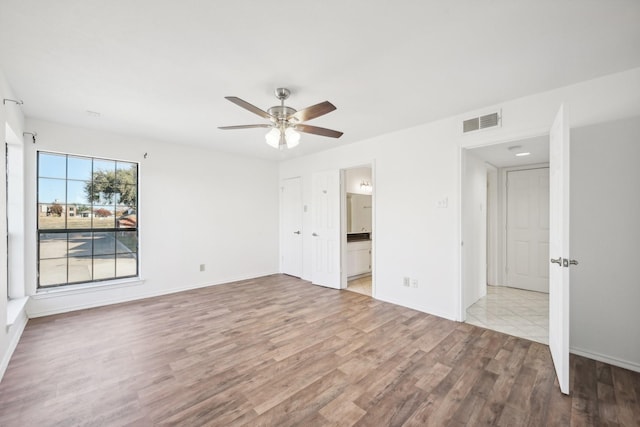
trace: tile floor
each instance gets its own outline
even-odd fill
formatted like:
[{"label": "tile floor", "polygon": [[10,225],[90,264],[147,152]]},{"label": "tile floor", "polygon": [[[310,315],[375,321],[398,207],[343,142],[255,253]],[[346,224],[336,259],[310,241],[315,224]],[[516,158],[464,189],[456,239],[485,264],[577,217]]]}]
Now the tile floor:
[{"label": "tile floor", "polygon": [[500,286],[487,286],[487,295],[478,301],[467,309],[467,323],[472,324],[541,343],[548,344],[548,309],[549,303],[548,294]]},{"label": "tile floor", "polygon": [[351,280],[348,281],[346,290],[351,291],[370,296],[372,295],[372,279],[371,275],[366,276]]}]

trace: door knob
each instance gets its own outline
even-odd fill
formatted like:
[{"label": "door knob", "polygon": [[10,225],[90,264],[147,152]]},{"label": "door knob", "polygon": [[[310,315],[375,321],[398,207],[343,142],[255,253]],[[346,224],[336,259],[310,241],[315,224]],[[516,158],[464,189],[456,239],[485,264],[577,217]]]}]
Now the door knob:
[{"label": "door knob", "polygon": [[293,233],[298,235],[301,234],[300,230],[296,230],[298,231],[294,231]]},{"label": "door knob", "polygon": [[556,259],[551,258],[550,261],[552,263],[559,264],[557,265],[562,266],[562,257],[560,257]]},{"label": "door knob", "polygon": [[318,237],[318,234],[314,232],[312,234],[313,237]]}]

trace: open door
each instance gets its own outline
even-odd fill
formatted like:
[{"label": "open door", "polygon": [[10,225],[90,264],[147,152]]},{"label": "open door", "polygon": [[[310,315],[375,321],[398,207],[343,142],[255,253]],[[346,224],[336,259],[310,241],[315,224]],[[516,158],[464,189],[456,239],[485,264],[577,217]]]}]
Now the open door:
[{"label": "open door", "polygon": [[283,273],[297,277],[302,277],[303,267],[302,253],[303,253],[302,236],[303,212],[301,178],[298,177],[289,179],[283,180],[281,187],[282,219],[282,238],[281,267]]},{"label": "open door", "polygon": [[569,177],[570,157],[570,137],[568,121],[564,111],[565,106],[561,105],[550,131],[550,210],[549,253],[551,257],[549,273],[549,345],[559,384],[562,393],[569,394],[569,266],[578,262],[569,259],[569,235],[570,181]]},{"label": "open door", "polygon": [[312,283],[337,289],[341,289],[340,236],[341,225],[340,216],[340,170],[331,170],[329,171],[314,173],[312,182],[313,190],[312,194],[313,200],[313,226],[312,235],[313,255]]}]

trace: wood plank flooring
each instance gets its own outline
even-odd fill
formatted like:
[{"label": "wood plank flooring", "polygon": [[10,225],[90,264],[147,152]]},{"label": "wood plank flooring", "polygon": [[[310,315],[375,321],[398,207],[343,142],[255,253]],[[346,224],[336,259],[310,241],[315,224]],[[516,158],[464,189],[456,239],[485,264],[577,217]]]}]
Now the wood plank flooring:
[{"label": "wood plank flooring", "polygon": [[147,426],[163,424],[187,426],[326,426],[459,426],[468,425],[531,426],[574,425],[640,426],[640,374],[572,355],[572,396],[560,394],[547,346],[462,323],[454,322],[376,300],[360,294],[323,288],[281,274],[139,301],[30,320],[0,386],[0,426]]}]

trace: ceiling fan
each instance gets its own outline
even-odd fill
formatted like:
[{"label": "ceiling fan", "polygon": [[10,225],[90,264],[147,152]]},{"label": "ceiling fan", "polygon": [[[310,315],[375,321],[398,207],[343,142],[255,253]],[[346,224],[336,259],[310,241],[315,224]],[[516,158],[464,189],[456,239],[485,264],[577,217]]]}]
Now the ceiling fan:
[{"label": "ceiling fan", "polygon": [[247,125],[225,126],[218,128],[225,130],[255,128],[271,128],[265,137],[267,144],[277,149],[292,148],[299,144],[300,136],[299,132],[314,134],[328,137],[337,138],[343,135],[343,132],[305,124],[303,122],[322,116],[336,109],[334,105],[327,101],[311,106],[299,111],[284,105],[284,101],[290,96],[290,90],[286,88],[277,88],[274,95],[281,101],[281,105],[272,107],[265,111],[237,97],[231,96],[224,97],[228,100],[241,107],[270,121],[270,123]]}]

